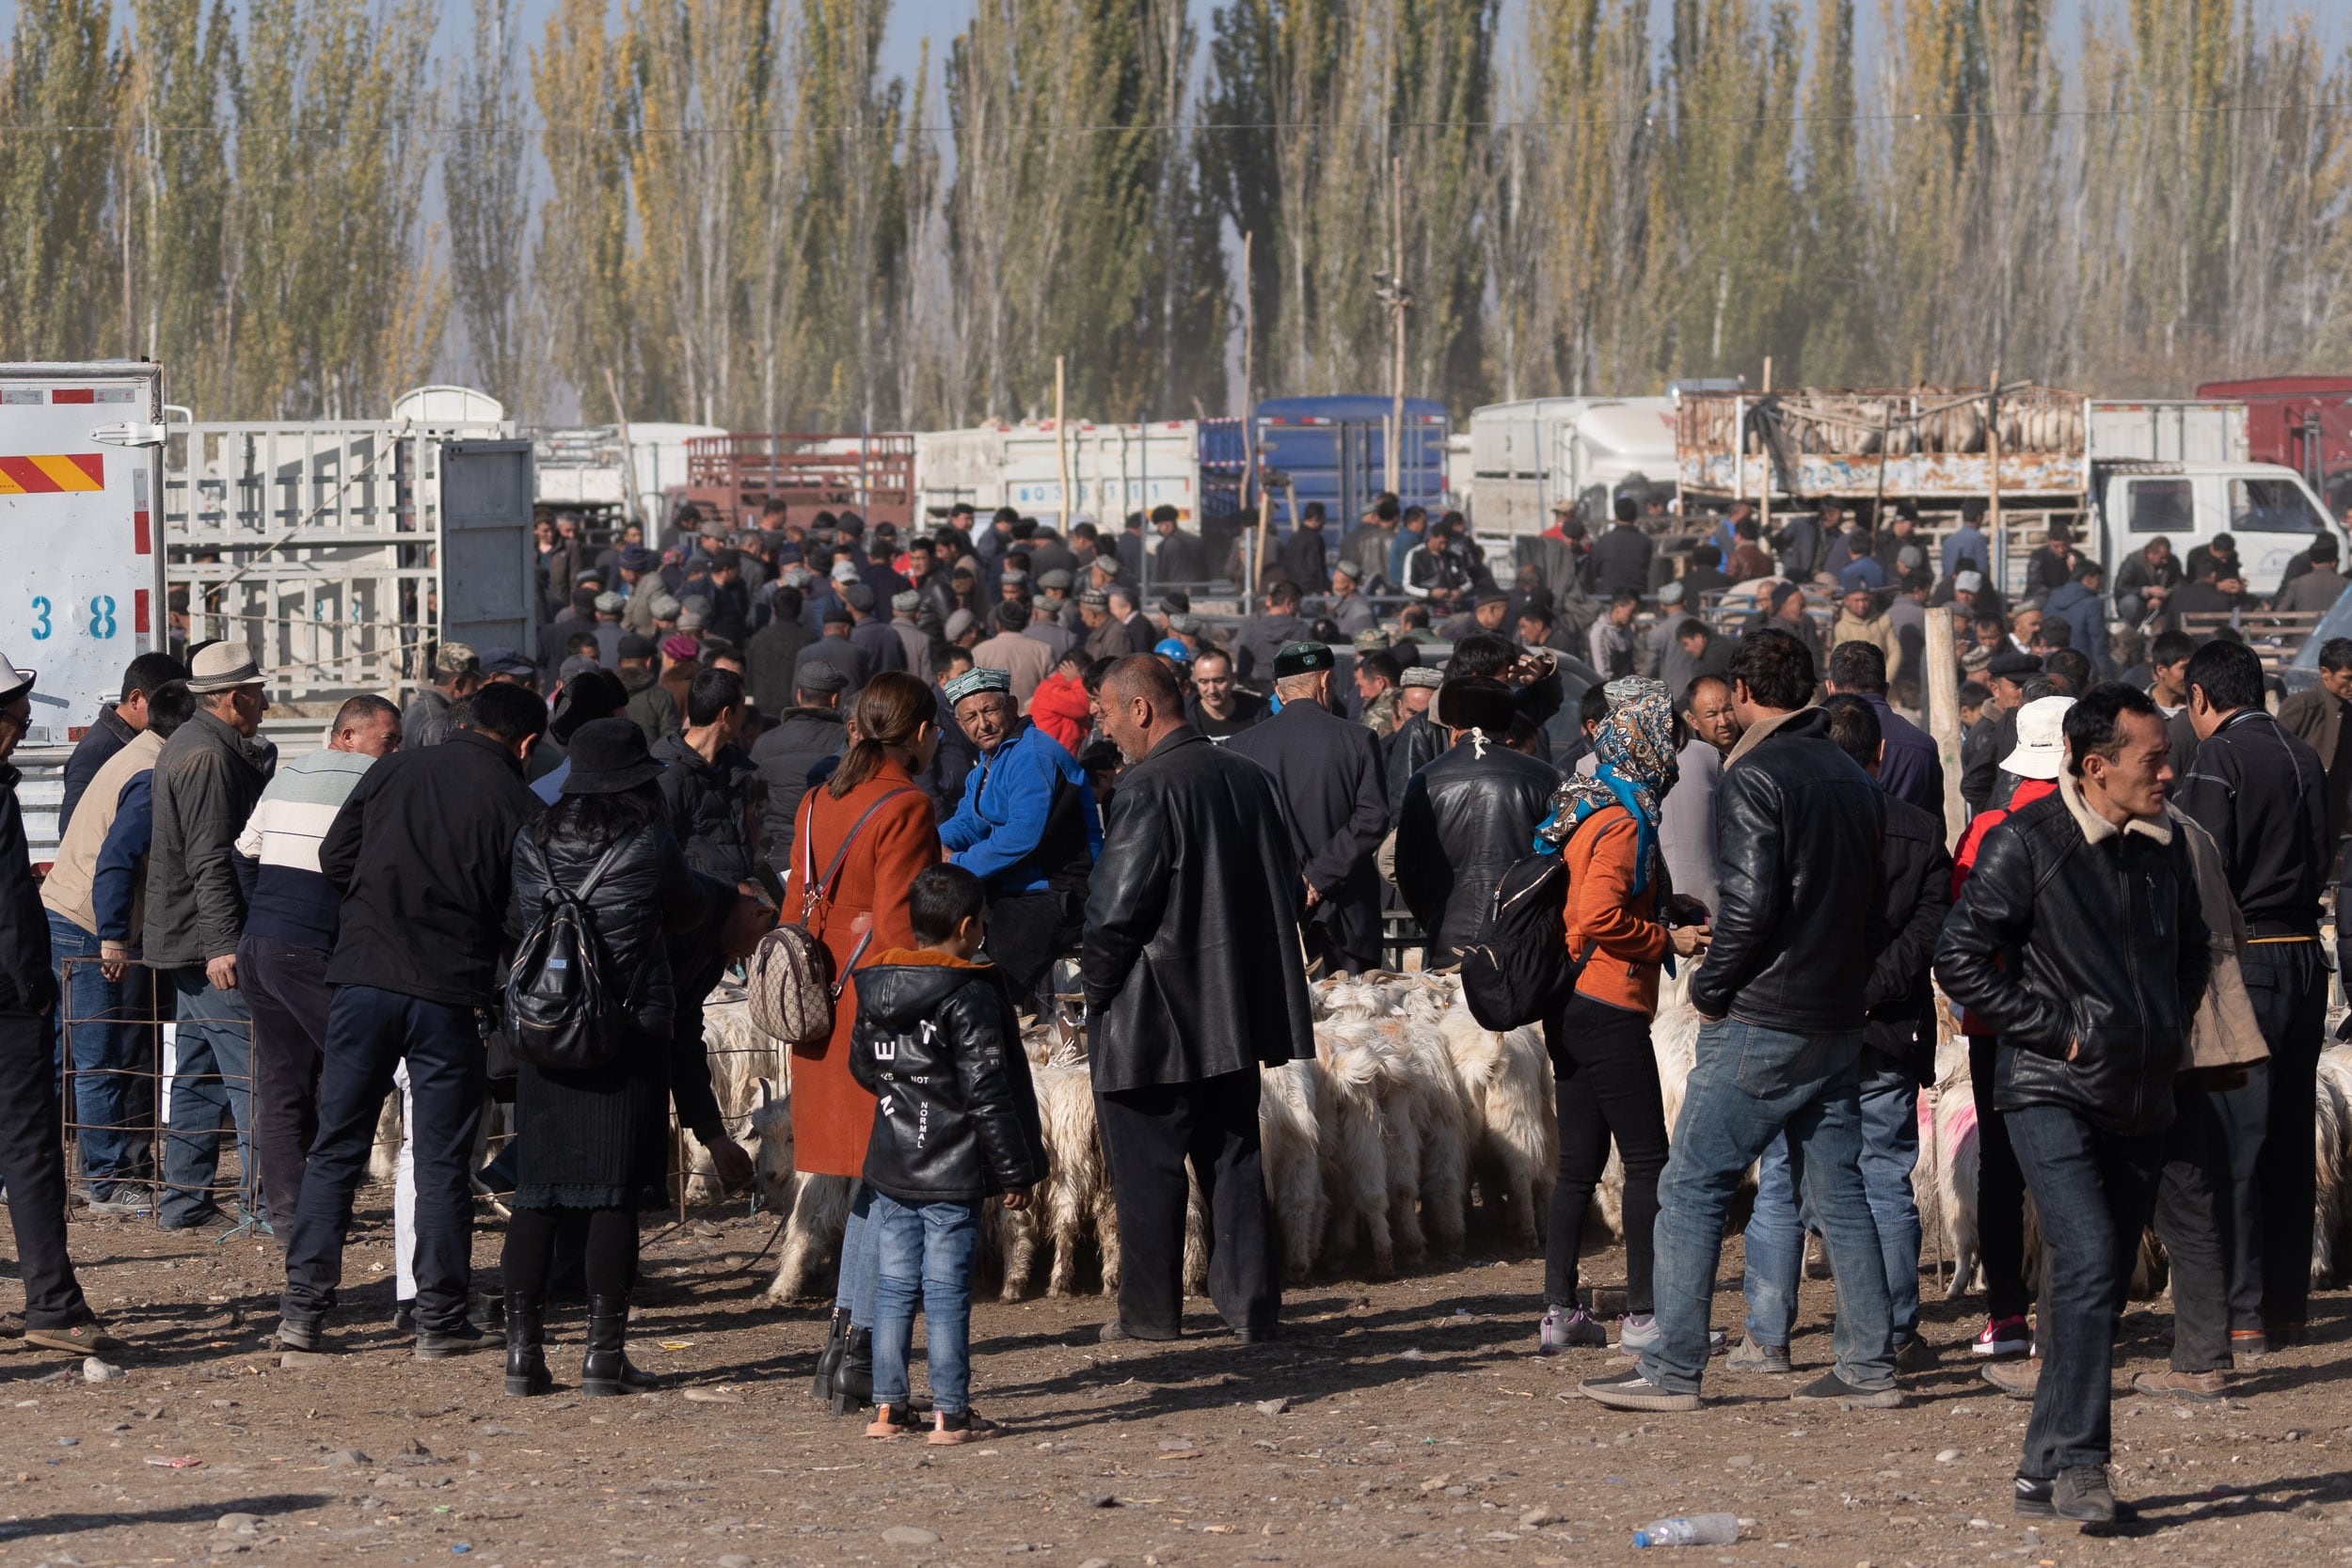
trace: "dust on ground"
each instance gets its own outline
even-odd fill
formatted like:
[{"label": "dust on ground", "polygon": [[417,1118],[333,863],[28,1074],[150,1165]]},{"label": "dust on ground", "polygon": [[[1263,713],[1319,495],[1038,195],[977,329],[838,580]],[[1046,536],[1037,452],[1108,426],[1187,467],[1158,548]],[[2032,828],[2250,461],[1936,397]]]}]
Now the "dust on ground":
[{"label": "dust on ground", "polygon": [[[1698,1415],[1626,1417],[1577,1397],[1577,1381],[1623,1365],[1607,1350],[1532,1356],[1540,1262],[1485,1259],[1386,1283],[1324,1282],[1289,1292],[1280,1341],[1244,1349],[1200,1310],[1177,1345],[1097,1344],[1102,1297],[975,1304],[975,1405],[1009,1425],[1002,1438],[961,1449],[870,1440],[807,1395],[823,1313],[766,1302],[768,1218],[710,1215],[649,1241],[633,1356],[675,1380],[666,1392],[631,1399],[578,1398],[580,1308],[551,1315],[554,1397],[505,1398],[495,1354],[418,1364],[392,1330],[389,1216],[364,1212],[334,1330],[352,1349],[327,1369],[282,1370],[269,1345],[280,1274],[273,1242],[167,1236],[143,1220],[76,1218],[72,1241],[91,1300],[135,1348],[120,1380],[88,1385],[78,1360],[33,1349],[0,1357],[0,1396],[14,1406],[0,1443],[0,1568],[70,1564],[452,1562],[487,1568],[587,1563],[829,1564],[1313,1565],[1484,1558],[1538,1566],[1625,1561],[1635,1527],[1666,1514],[1729,1510],[1748,1521],[1738,1544],[1677,1553],[1695,1563],[2303,1563],[2352,1560],[2352,1314],[2340,1291],[2314,1298],[2312,1343],[2263,1360],[2215,1406],[2122,1396],[2116,1403],[2117,1492],[2141,1505],[2144,1522],[2104,1536],[2013,1517],[2009,1488],[2027,1408],[1985,1386],[1964,1344],[1980,1322],[1962,1304],[1928,1309],[1940,1368],[1906,1380],[1913,1402],[1890,1413],[1789,1404],[1789,1380],[1714,1371]],[[1831,1286],[1808,1279],[1795,1354],[1801,1369],[1827,1363]],[[2162,1364],[2164,1317],[2136,1312],[2119,1354],[2118,1384]],[[1727,1245],[1714,1317],[1737,1335],[1739,1243]],[[1622,1278],[1619,1254],[1592,1257],[1589,1278]],[[494,1265],[498,1236],[485,1229],[476,1262]]]}]

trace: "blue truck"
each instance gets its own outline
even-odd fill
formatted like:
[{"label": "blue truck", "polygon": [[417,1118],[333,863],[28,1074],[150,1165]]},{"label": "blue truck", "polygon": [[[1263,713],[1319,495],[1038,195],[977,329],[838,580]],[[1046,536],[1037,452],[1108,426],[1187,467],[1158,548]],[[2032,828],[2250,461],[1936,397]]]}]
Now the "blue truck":
[{"label": "blue truck", "polygon": [[[1388,395],[1338,395],[1263,399],[1253,412],[1260,470],[1288,476],[1289,489],[1276,491],[1277,524],[1287,531],[1291,496],[1299,507],[1319,499],[1331,524],[1343,532],[1350,529],[1386,485],[1387,427],[1394,405]],[[1435,514],[1446,508],[1448,493],[1447,457],[1450,428],[1444,404],[1433,399],[1408,399],[1405,401],[1398,489],[1401,505],[1421,504]]]}]

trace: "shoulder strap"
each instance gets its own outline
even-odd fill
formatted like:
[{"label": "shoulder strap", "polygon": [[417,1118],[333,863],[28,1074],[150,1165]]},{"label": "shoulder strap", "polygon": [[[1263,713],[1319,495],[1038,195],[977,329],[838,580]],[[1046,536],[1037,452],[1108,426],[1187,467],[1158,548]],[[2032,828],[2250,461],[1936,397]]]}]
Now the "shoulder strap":
[{"label": "shoulder strap", "polygon": [[595,891],[625,848],[628,847],[638,835],[640,830],[633,828],[628,831],[608,848],[596,863],[575,895],[580,903],[587,903]]},{"label": "shoulder strap", "polygon": [[812,863],[809,857],[805,830],[813,827],[813,808],[809,814],[803,832],[804,910],[819,899],[830,898],[850,849],[866,823],[882,806],[899,796],[914,792],[910,788],[903,787],[891,790],[875,800],[854,822],[829,863],[821,882],[807,881],[807,868]]}]

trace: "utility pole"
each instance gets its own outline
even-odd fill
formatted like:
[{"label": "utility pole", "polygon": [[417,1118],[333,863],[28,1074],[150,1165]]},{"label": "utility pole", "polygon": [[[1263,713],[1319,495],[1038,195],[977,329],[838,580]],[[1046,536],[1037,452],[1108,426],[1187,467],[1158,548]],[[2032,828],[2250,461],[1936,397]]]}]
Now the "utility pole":
[{"label": "utility pole", "polygon": [[1245,469],[1240,499],[1244,507],[1248,506],[1256,481],[1256,455],[1254,440],[1254,310],[1253,234],[1245,230],[1241,294],[1244,315],[1242,416],[1245,454]]},{"label": "utility pole", "polygon": [[1388,422],[1384,472],[1386,490],[1401,496],[1401,453],[1405,426],[1406,313],[1413,305],[1413,295],[1403,280],[1404,246],[1402,211],[1401,156],[1391,156],[1391,271],[1386,275],[1374,275],[1380,300],[1391,309],[1392,325],[1391,408]]}]

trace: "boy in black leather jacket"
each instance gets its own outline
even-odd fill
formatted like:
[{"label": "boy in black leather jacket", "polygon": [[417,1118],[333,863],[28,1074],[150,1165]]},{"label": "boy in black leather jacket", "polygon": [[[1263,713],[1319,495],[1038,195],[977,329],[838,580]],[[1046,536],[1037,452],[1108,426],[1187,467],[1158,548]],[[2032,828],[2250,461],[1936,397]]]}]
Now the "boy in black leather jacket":
[{"label": "boy in black leather jacket", "polygon": [[996,1435],[1002,1428],[971,1411],[968,1402],[970,1282],[983,1204],[995,1196],[1007,1210],[1022,1210],[1046,1169],[1037,1106],[1009,992],[995,967],[973,961],[983,937],[983,898],[979,879],[961,867],[942,863],[920,872],[910,889],[910,922],[919,948],[886,950],[854,973],[858,1006],[850,1064],[853,1077],[879,1097],[863,1178],[871,1192],[877,1251],[877,1283],[871,1338],[875,1418],[866,1434],[888,1439],[913,1431],[907,1363],[917,1300],[925,1313],[934,1444],[958,1444]]}]

